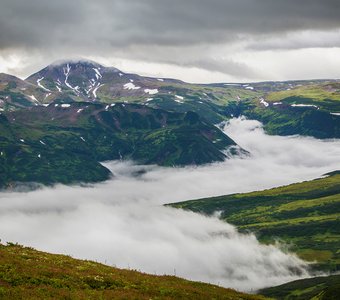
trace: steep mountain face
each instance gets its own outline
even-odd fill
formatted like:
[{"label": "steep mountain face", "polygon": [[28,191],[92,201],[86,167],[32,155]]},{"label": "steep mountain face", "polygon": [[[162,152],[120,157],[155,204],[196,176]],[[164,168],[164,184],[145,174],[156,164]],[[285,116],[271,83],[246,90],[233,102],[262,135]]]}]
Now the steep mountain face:
[{"label": "steep mountain face", "polygon": [[156,164],[165,166],[180,165],[201,164],[224,160],[229,156],[242,154],[247,152],[237,146],[235,142],[214,126],[202,121],[197,114],[190,112],[183,114],[154,109],[140,105],[123,103],[107,105],[84,102],[54,103],[47,106],[38,106],[0,115],[0,157],[1,165],[0,186],[7,186],[14,182],[39,182],[47,184],[57,182],[67,183],[74,182],[93,182],[107,179],[110,175],[109,171],[101,165],[99,161],[118,159],[132,159],[140,163],[149,164]]},{"label": "steep mountain face", "polygon": [[141,76],[133,74],[127,74],[113,67],[105,67],[97,63],[90,61],[72,61],[58,62],[50,65],[29,77],[25,80],[36,85],[41,89],[46,92],[46,99],[42,102],[47,103],[59,94],[59,97],[69,97],[77,101],[81,100],[92,101],[124,97],[148,97],[159,93],[158,89],[162,83],[168,81],[172,83],[181,83],[180,81],[151,78]]},{"label": "steep mountain face", "polygon": [[40,103],[33,94],[42,97],[44,96],[37,90],[35,86],[14,76],[8,75],[9,74],[0,73],[0,111],[9,111],[22,108],[39,105]]}]

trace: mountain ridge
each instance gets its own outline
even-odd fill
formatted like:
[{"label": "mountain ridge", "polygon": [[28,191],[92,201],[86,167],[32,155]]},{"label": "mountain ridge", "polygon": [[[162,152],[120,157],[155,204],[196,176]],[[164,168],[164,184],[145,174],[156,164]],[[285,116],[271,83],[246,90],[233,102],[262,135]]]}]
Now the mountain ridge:
[{"label": "mountain ridge", "polygon": [[3,75],[7,80],[0,82],[0,111],[9,111],[32,106],[47,105],[56,101],[71,102],[97,102],[110,104],[119,102],[134,103],[175,112],[182,112],[193,111],[211,123],[216,124],[242,115],[262,122],[267,133],[281,135],[292,135],[297,134],[311,136],[323,139],[340,137],[340,95],[340,82],[336,80],[317,80],[276,82],[238,83],[192,84],[173,79],[147,77],[123,72],[113,67],[106,67],[93,61],[77,59],[75,60],[63,60],[55,62],[29,76],[26,81]]},{"label": "mountain ridge", "polygon": [[112,174],[98,162],[107,160],[130,159],[142,164],[156,164],[166,166],[172,166],[197,165],[221,161],[233,155],[243,155],[248,152],[237,146],[235,142],[216,127],[200,119],[198,115],[192,112],[182,113],[175,113],[136,104],[119,103],[107,105],[101,103],[75,102],[69,103],[58,102],[43,106],[38,106],[0,114],[0,186],[8,186],[16,182],[36,182],[45,184],[83,182],[95,182],[108,179]]}]

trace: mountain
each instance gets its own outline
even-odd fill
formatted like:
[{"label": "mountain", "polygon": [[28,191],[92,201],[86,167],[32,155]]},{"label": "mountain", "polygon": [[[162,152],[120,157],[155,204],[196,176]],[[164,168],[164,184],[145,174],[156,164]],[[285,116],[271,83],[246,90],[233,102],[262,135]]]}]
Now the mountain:
[{"label": "mountain", "polygon": [[159,109],[184,113],[192,110],[211,123],[220,123],[233,117],[242,115],[262,122],[267,133],[281,135],[292,135],[297,134],[311,136],[318,138],[340,138],[340,82],[336,80],[320,80],[273,82],[243,83],[191,84],[174,79],[145,77],[134,74],[129,74],[112,67],[106,67],[95,62],[84,60],[57,61],[23,80],[4,77],[0,84],[0,109],[7,111],[29,106],[46,105],[56,101],[97,102],[110,104],[120,102],[137,103]]},{"label": "mountain", "polygon": [[236,145],[236,143],[216,127],[200,119],[198,115],[192,112],[182,113],[175,113],[147,107],[142,105],[121,103],[106,105],[98,103],[80,102],[65,103],[61,102],[56,102],[46,106],[36,106],[11,112],[0,114],[0,186],[10,186],[18,182],[35,182],[47,184],[55,183],[94,182],[108,179],[111,175],[110,171],[99,163],[101,161],[119,159],[131,159],[142,164],[156,164],[164,166],[202,164],[220,161],[234,155],[247,154],[247,152]]},{"label": "mountain", "polygon": [[283,135],[293,135],[297,134],[301,135],[312,136],[318,138],[340,138],[340,82],[334,81],[324,81],[322,82],[309,82],[305,85],[299,84],[290,87],[284,90],[270,92],[265,94],[257,100],[248,100],[230,107],[235,115],[244,115],[250,118],[261,121],[264,125],[264,129],[270,134]]},{"label": "mountain", "polygon": [[333,172],[323,178],[262,191],[243,194],[236,194],[203,199],[189,201],[171,204],[175,207],[211,215],[219,211],[221,219],[235,225],[242,231],[250,231],[256,233],[259,240],[265,243],[273,243],[279,239],[286,244],[304,260],[317,262],[312,265],[314,269],[332,271],[340,271],[340,240],[339,236],[340,228],[340,172]]},{"label": "mountain", "polygon": [[35,86],[14,76],[2,73],[0,73],[0,111],[9,111],[22,108],[39,105],[40,103],[33,94],[41,96],[43,95],[37,91]]},{"label": "mountain", "polygon": [[128,74],[112,67],[105,67],[95,62],[83,60],[77,61],[62,61],[56,62],[48,66],[36,73],[28,77],[26,81],[36,85],[46,92],[46,95],[50,95],[42,102],[48,103],[57,96],[65,97],[69,97],[74,100],[93,101],[100,100],[105,103],[108,100],[124,98],[135,97],[139,97],[146,98],[159,93],[158,88],[167,83],[176,84],[184,84],[178,80],[169,79],[144,77],[134,74]]},{"label": "mountain", "polygon": [[52,254],[42,252],[15,244],[9,243],[5,246],[0,243],[0,299],[7,299],[133,299],[195,299],[256,300],[266,299],[261,296],[249,295],[232,290],[204,283],[190,281],[173,276],[162,276],[150,275],[131,270],[120,269],[89,261],[73,259],[69,256]]},{"label": "mountain", "polygon": [[37,91],[44,93],[37,98],[43,105],[58,100],[89,101],[98,101],[109,104],[123,101],[138,103],[157,108],[179,112],[194,111],[211,122],[217,123],[225,120],[223,108],[226,102],[230,100],[243,99],[248,99],[257,93],[243,86],[236,87],[190,84],[174,79],[145,77],[134,74],[125,73],[115,68],[108,68],[91,61],[81,60],[77,61],[62,61],[54,63],[27,78],[26,81],[37,86]]}]

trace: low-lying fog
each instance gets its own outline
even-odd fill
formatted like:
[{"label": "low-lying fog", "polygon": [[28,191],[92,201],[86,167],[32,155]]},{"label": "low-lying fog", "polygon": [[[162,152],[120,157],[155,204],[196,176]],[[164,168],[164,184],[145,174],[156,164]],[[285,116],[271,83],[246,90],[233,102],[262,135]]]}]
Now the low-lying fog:
[{"label": "low-lying fog", "polygon": [[235,158],[222,163],[193,168],[168,168],[137,166],[129,162],[110,162],[106,164],[115,174],[115,179],[90,187],[77,187],[59,186],[26,193],[0,193],[0,238],[4,241],[16,242],[50,252],[68,254],[78,258],[85,258],[124,268],[137,269],[148,273],[165,274],[173,274],[190,279],[214,283],[247,291],[278,284],[308,275],[305,264],[293,255],[285,254],[275,247],[260,245],[254,236],[239,234],[234,227],[215,218],[210,218],[192,213],[161,206],[161,204],[202,197],[263,189],[318,177],[327,172],[340,169],[340,140],[322,141],[310,138],[294,137],[281,137],[265,135],[259,122],[235,118],[224,130],[240,145],[251,153],[250,157],[242,159]]}]

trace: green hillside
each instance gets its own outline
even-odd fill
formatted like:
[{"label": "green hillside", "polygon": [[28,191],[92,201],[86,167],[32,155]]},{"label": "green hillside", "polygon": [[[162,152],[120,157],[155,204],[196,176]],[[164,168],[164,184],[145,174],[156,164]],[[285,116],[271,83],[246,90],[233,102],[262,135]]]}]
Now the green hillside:
[{"label": "green hillside", "polygon": [[144,274],[136,271],[119,269],[90,261],[77,260],[68,256],[51,254],[12,244],[6,246],[0,244],[0,299],[32,300],[37,299],[196,299],[221,299],[240,300],[265,299],[261,296],[248,295],[213,285],[185,280],[172,276],[157,276]]},{"label": "green hillside", "polygon": [[210,215],[216,212],[221,212],[221,219],[235,225],[242,231],[254,232],[263,243],[273,243],[280,239],[302,258],[309,261],[317,261],[313,268],[335,271],[340,269],[340,172],[335,172],[324,178],[318,179],[263,191],[243,194],[237,194],[189,201],[172,204],[174,207],[186,209]]},{"label": "green hillside", "polygon": [[261,290],[259,293],[268,297],[273,298],[280,300],[311,300],[309,299],[318,300],[338,300],[340,297],[340,275],[330,275],[332,276],[318,277],[294,281],[282,285]]},{"label": "green hillside", "polygon": [[94,182],[109,179],[110,172],[98,162],[117,159],[130,159],[143,164],[156,164],[164,166],[183,165],[197,165],[219,161],[223,161],[226,157],[224,150],[229,147],[233,156],[238,154],[235,142],[214,126],[200,119],[198,115],[192,112],[182,113],[173,113],[140,105],[119,103],[114,105],[95,104],[86,102],[75,102],[71,103],[53,103],[47,107],[39,106],[0,115],[0,186],[8,186],[16,182],[35,182],[47,184],[51,183]]},{"label": "green hillside", "polygon": [[298,99],[299,97],[301,100],[300,104],[313,104],[321,106],[321,108],[330,110],[332,109],[336,110],[340,108],[340,82],[325,82],[327,83],[312,84],[301,86],[291,89],[269,93],[266,99],[270,102],[275,102],[282,101],[286,102],[291,103],[294,97]]},{"label": "green hillside", "polygon": [[285,90],[270,92],[266,94],[254,101],[246,100],[238,104],[234,114],[237,115],[244,115],[249,118],[258,120],[262,122],[267,133],[278,135],[292,135],[296,134],[321,138],[340,138],[340,86],[339,82],[322,82],[324,83],[307,84],[303,85],[299,84]]}]

